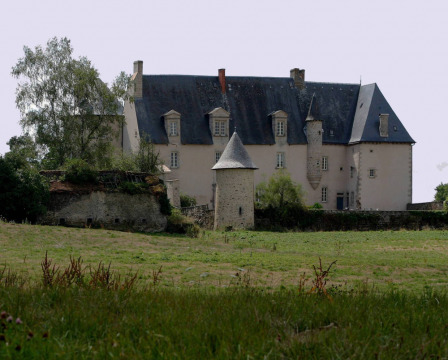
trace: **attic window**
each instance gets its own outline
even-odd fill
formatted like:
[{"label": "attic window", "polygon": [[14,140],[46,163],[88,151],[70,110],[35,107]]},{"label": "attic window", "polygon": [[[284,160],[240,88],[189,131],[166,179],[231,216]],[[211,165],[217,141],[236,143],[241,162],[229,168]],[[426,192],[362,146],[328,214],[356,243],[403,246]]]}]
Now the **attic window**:
[{"label": "attic window", "polygon": [[398,127],[394,125],[393,128],[393,129],[395,132],[399,129],[396,128]]},{"label": "attic window", "polygon": [[329,131],[329,135],[333,137],[334,135],[334,131],[332,129]]},{"label": "attic window", "polygon": [[169,136],[178,136],[178,122],[175,120],[169,122]]},{"label": "attic window", "polygon": [[214,136],[226,136],[227,134],[226,129],[227,121],[225,120],[215,120],[214,123]]},{"label": "attic window", "polygon": [[276,125],[276,136],[285,136],[285,121],[277,121]]}]

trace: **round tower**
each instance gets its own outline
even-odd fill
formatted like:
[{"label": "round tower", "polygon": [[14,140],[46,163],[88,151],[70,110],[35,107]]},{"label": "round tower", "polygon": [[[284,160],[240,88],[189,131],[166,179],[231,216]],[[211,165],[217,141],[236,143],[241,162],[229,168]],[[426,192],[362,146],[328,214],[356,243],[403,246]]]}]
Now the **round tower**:
[{"label": "round tower", "polygon": [[215,215],[214,222],[214,230],[229,227],[236,229],[249,228],[254,227],[254,176],[253,172],[257,169],[243,145],[238,135],[235,130],[220,159],[212,169],[216,171]]},{"label": "round tower", "polygon": [[322,147],[322,125],[315,95],[313,94],[306,122],[307,150],[307,178],[313,189],[317,188],[320,182],[322,176],[321,169]]}]

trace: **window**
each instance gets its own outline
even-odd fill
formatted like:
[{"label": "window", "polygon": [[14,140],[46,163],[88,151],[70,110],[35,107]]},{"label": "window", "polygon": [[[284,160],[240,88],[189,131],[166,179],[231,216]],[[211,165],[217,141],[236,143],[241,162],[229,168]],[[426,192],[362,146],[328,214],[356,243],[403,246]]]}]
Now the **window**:
[{"label": "window", "polygon": [[214,123],[214,136],[225,136],[227,135],[226,126],[227,121],[225,120],[215,120]]},{"label": "window", "polygon": [[322,187],[321,201],[323,202],[327,202],[328,196],[328,188],[326,187]]},{"label": "window", "polygon": [[170,167],[173,168],[178,168],[179,166],[178,152],[171,152],[170,159]]},{"label": "window", "polygon": [[354,205],[354,194],[353,190],[350,194],[350,207],[353,207]]},{"label": "window", "polygon": [[277,156],[276,167],[279,168],[284,168],[285,166],[285,154],[283,152],[279,152],[278,154],[277,152]]},{"label": "window", "polygon": [[215,153],[215,162],[216,164],[219,160],[222,154],[222,153],[218,151],[216,152]]},{"label": "window", "polygon": [[134,133],[135,138],[139,137],[138,136],[138,132],[136,129]]},{"label": "window", "polygon": [[376,173],[375,169],[369,169],[369,178],[374,178],[376,177]]},{"label": "window", "polygon": [[326,170],[324,171],[328,170],[328,158],[329,157],[326,156],[322,157],[322,170]]},{"label": "window", "polygon": [[277,121],[276,125],[276,136],[285,136],[285,122],[283,121]]},{"label": "window", "polygon": [[178,136],[178,126],[177,121],[171,121],[169,124],[169,136]]},{"label": "window", "polygon": [[354,167],[350,167],[350,177],[353,178],[354,176],[354,169],[355,171]]}]

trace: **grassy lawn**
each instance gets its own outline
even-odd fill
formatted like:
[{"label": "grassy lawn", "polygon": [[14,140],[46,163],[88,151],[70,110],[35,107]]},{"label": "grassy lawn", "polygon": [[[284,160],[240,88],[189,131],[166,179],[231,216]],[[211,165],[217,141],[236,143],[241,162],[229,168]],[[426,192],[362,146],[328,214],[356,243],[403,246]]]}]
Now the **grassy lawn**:
[{"label": "grassy lawn", "polygon": [[283,286],[289,288],[296,287],[301,277],[311,278],[313,274],[312,265],[318,265],[320,256],[324,267],[337,260],[329,275],[329,285],[337,285],[346,290],[361,285],[375,286],[380,289],[396,288],[419,292],[428,286],[438,289],[445,289],[448,283],[448,231],[319,232],[315,233],[279,233],[246,231],[222,233],[216,232],[203,232],[198,239],[165,234],[153,235],[120,232],[98,229],[84,229],[0,223],[0,266],[5,265],[26,277],[36,280],[41,278],[40,264],[46,252],[53,262],[63,267],[67,265],[70,257],[82,257],[85,265],[97,266],[99,262],[110,263],[113,270],[123,274],[138,271],[139,280],[150,281],[155,270],[162,266],[161,284],[167,287],[225,287],[234,282],[236,273],[246,274],[252,285],[276,289]]},{"label": "grassy lawn", "polygon": [[[448,358],[448,306],[447,279],[448,231],[393,232],[275,233],[245,231],[224,233],[204,232],[195,240],[184,236],[135,234],[102,230],[23,225],[0,223],[0,359],[298,359],[401,359]],[[83,281],[69,286],[43,286],[41,263],[46,254],[63,269],[68,265],[70,257],[83,257],[83,266],[113,263],[111,269],[123,276],[138,272],[138,279],[133,287],[109,289]],[[309,292],[312,286],[313,266],[319,263],[320,256],[325,268],[333,261],[338,261],[330,270],[327,295]],[[5,284],[8,269],[28,280],[23,287]],[[153,273],[162,266],[162,272],[155,286]],[[305,279],[305,287],[301,289],[298,282]]]}]

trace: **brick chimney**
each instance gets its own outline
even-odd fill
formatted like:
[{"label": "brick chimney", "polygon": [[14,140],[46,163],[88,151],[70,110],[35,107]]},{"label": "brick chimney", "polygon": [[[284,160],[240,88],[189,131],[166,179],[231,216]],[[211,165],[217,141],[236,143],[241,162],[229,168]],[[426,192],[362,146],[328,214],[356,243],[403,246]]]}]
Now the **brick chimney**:
[{"label": "brick chimney", "polygon": [[134,98],[142,98],[143,96],[143,87],[142,83],[143,69],[143,61],[139,60],[138,61],[134,61],[134,72],[132,76],[131,80],[134,84],[133,93]]},{"label": "brick chimney", "polygon": [[379,124],[379,128],[380,136],[383,137],[388,137],[388,129],[389,127],[388,122],[389,118],[389,114],[379,114],[379,120],[380,120]]},{"label": "brick chimney", "polygon": [[290,70],[290,76],[294,81],[296,87],[301,90],[305,88],[305,70],[303,69],[295,68]]},{"label": "brick chimney", "polygon": [[221,88],[222,95],[226,93],[226,82],[225,69],[219,69],[219,80]]}]

